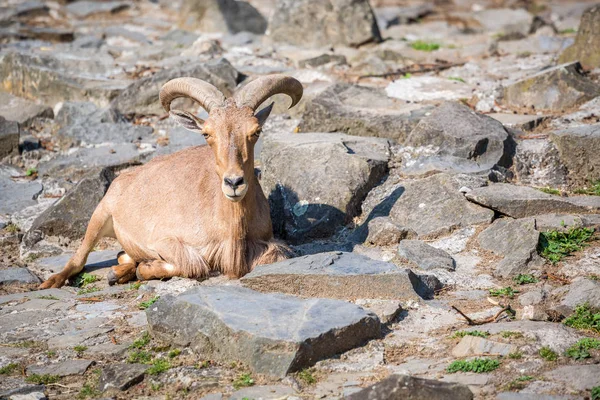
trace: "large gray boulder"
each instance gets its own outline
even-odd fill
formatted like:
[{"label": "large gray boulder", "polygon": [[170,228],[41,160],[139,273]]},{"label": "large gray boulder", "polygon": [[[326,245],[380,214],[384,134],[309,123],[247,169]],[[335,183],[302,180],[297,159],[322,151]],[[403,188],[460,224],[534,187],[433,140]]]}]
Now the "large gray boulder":
[{"label": "large gray boulder", "polygon": [[179,26],[183,29],[194,31],[209,32],[218,32],[235,34],[243,31],[258,34],[264,34],[267,28],[267,20],[249,3],[245,1],[235,0],[184,0],[179,15]]},{"label": "large gray boulder", "polygon": [[592,182],[600,180],[600,124],[594,124],[592,125],[586,125],[569,128],[551,133],[550,138],[556,147],[560,155],[560,159],[568,171],[569,184],[580,186],[584,186]]},{"label": "large gray boulder", "polygon": [[319,360],[351,349],[380,336],[381,332],[380,322],[375,315],[349,303],[330,299],[301,299],[293,296],[278,294],[264,294],[245,288],[229,286],[210,287],[206,286],[193,288],[176,297],[169,295],[163,297],[146,311],[152,335],[177,346],[190,348],[202,357],[227,362],[236,361],[244,363],[254,372],[279,377],[312,365]]},{"label": "large gray boulder", "polygon": [[149,367],[148,365],[140,364],[110,364],[103,368],[98,384],[98,390],[102,392],[112,389],[123,391],[143,380],[146,371]]},{"label": "large gray boulder", "polygon": [[407,375],[392,375],[387,378],[375,384],[361,390],[346,397],[347,400],[402,400],[406,399],[415,400],[473,400],[473,394],[467,386],[459,383],[452,383],[414,377]]},{"label": "large gray boulder", "polygon": [[38,181],[18,180],[12,178],[19,175],[19,171],[6,169],[0,167],[0,215],[5,214],[12,214],[30,206],[37,204],[36,198],[42,191],[42,186]]},{"label": "large gray boulder", "polygon": [[[396,189],[400,195],[391,209],[390,214],[391,219],[399,225],[414,230],[421,237],[435,236],[449,233],[457,229],[474,225],[490,223],[494,217],[492,211],[470,203],[459,190],[463,186],[470,184],[464,181],[462,176],[451,175],[440,173],[427,178],[415,180],[408,180],[400,183]],[[478,185],[484,183],[476,180],[472,182]]]},{"label": "large gray boulder", "polygon": [[369,136],[387,138],[402,143],[411,131],[431,108],[413,104],[409,104],[386,96],[384,92],[378,89],[346,84],[336,84],[327,88],[306,104],[299,126],[300,132],[341,132],[356,136]]},{"label": "large gray boulder", "polygon": [[540,72],[508,85],[503,88],[502,101],[506,106],[517,108],[527,108],[536,110],[563,111],[579,105],[600,95],[600,86],[582,75],[581,65],[577,62],[557,66]]},{"label": "large gray boulder", "polygon": [[0,269],[0,287],[3,285],[16,283],[21,284],[33,284],[40,283],[40,280],[27,269],[25,268],[18,268],[14,268]]},{"label": "large gray boulder", "polygon": [[149,77],[136,80],[118,95],[110,105],[123,114],[152,114],[159,115],[165,113],[158,98],[160,89],[169,80],[185,76],[189,76],[206,81],[214,85],[227,96],[231,95],[237,84],[239,75],[233,66],[224,57],[216,60],[212,60],[208,62],[196,62],[163,70]]},{"label": "large gray boulder", "polygon": [[556,309],[565,315],[570,315],[575,309],[579,305],[587,303],[593,308],[600,309],[600,282],[583,277],[575,278],[568,287],[568,291]]},{"label": "large gray boulder", "polygon": [[597,38],[600,36],[600,5],[594,5],[585,11],[582,16],[577,32],[575,43],[564,51],[559,58],[559,62],[564,63],[569,62],[578,61],[587,69],[591,69],[600,67],[600,43]]},{"label": "large gray boulder", "polygon": [[60,149],[65,149],[83,146],[98,145],[106,143],[113,143],[117,146],[122,143],[132,143],[144,140],[148,141],[153,132],[153,128],[148,126],[142,126],[125,123],[77,123],[66,127],[59,130],[56,135],[56,142]]},{"label": "large gray boulder", "polygon": [[568,365],[559,367],[551,371],[544,373],[544,378],[559,382],[568,388],[575,391],[585,391],[589,390],[600,385],[600,365],[596,364],[591,365]]},{"label": "large gray boulder", "polygon": [[387,171],[387,164],[389,157],[389,144],[386,139],[364,138],[340,134],[306,133],[308,134],[277,134],[267,135],[264,140],[261,158],[263,164],[261,186],[270,203],[274,230],[277,235],[293,241],[303,241],[311,238],[326,237],[334,233],[336,229],[361,213],[361,202],[369,191],[378,184]]},{"label": "large gray boulder", "polygon": [[499,218],[492,225],[479,234],[478,239],[479,245],[483,248],[503,257],[504,257],[498,264],[496,268],[495,274],[505,278],[515,276],[520,273],[529,273],[531,268],[541,267],[545,261],[537,254],[537,250],[540,234],[536,229],[535,219],[531,218],[519,219],[515,220],[508,218]]},{"label": "large gray boulder", "polygon": [[584,196],[562,197],[545,193],[533,188],[502,183],[497,183],[489,186],[477,188],[467,193],[466,198],[473,202],[484,206],[508,216],[515,218],[521,218],[543,214],[558,213],[600,213],[600,196]]},{"label": "large gray boulder", "polygon": [[523,140],[516,138],[516,145],[515,154],[513,158],[513,168],[516,177],[521,184],[542,187],[564,187],[567,183],[567,176],[568,172],[554,143],[546,138],[524,138]]},{"label": "large gray boulder", "polygon": [[417,151],[413,157],[403,159],[403,172],[417,171],[426,172],[431,170],[448,171],[467,173],[486,171],[498,164],[502,164],[502,159],[505,155],[506,141],[510,138],[502,124],[494,119],[475,112],[468,107],[458,102],[445,102],[421,120],[408,136],[404,144],[416,149],[427,148],[421,154]]},{"label": "large gray boulder", "polygon": [[273,40],[308,47],[315,47],[337,45],[356,46],[370,42],[381,42],[381,37],[377,23],[368,0],[278,0],[275,9],[269,22],[268,34]]},{"label": "large gray boulder", "polygon": [[6,120],[4,117],[0,116],[0,159],[10,155],[18,154],[19,150],[20,128],[19,123],[11,120]]},{"label": "large gray boulder", "polygon": [[272,264],[259,266],[240,280],[243,285],[252,289],[263,292],[277,292],[309,297],[333,298],[351,300],[359,298],[378,299],[395,299],[403,301],[413,301],[431,297],[432,294],[416,275],[406,268],[400,268],[393,264],[374,260],[367,257],[353,253],[335,252],[330,252],[304,256],[291,259]]}]

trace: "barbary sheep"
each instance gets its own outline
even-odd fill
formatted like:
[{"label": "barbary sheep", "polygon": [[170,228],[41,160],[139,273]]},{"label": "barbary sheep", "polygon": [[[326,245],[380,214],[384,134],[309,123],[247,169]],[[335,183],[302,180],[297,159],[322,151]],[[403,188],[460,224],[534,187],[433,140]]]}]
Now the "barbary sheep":
[{"label": "barbary sheep", "polygon": [[[303,93],[302,85],[295,79],[281,75],[271,75],[258,78],[244,86],[228,99],[214,86],[202,80],[186,77],[170,80],[160,90],[160,100],[165,110],[180,124],[186,128],[204,135],[208,145],[192,147],[169,155],[158,157],[144,165],[121,173],[113,182],[92,215],[81,245],[62,271],[49,277],[39,288],[57,288],[63,286],[67,280],[82,271],[90,252],[101,237],[115,237],[125,251],[118,255],[118,265],[113,266],[108,276],[110,284],[127,282],[136,276],[142,280],[176,277],[204,278],[212,271],[218,271],[232,278],[238,278],[249,272],[257,265],[275,262],[288,257],[288,248],[274,240],[268,202],[254,173],[254,148],[263,126],[273,107],[273,103],[257,112],[257,108],[271,96],[282,93],[293,99],[290,108],[297,104]],[[209,114],[205,122],[189,112],[171,109],[171,102],[178,97],[188,97],[199,103]]]}]

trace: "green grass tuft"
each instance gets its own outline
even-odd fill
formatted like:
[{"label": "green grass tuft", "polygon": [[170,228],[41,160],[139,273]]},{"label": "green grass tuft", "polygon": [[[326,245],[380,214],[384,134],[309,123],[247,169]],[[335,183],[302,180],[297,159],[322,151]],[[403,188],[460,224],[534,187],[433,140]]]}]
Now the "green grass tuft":
[{"label": "green grass tuft", "polygon": [[556,361],[558,358],[558,354],[548,347],[542,347],[539,351],[540,356],[548,361]]},{"label": "green grass tuft", "polygon": [[449,80],[456,81],[464,83],[466,83],[466,82],[463,78],[457,77],[448,77]]},{"label": "green grass tuft", "polygon": [[412,43],[411,42],[411,47],[416,50],[429,52],[437,50],[441,47],[438,43],[421,41],[422,40],[418,40]]},{"label": "green grass tuft", "polygon": [[83,288],[90,284],[91,284],[100,280],[101,279],[99,276],[92,274],[87,273],[83,272],[76,276],[74,282],[74,286],[81,288]]},{"label": "green grass tuft", "polygon": [[577,305],[573,314],[564,320],[564,324],[570,327],[577,329],[593,331],[593,332],[600,333],[600,309],[595,309],[591,307],[588,303]]},{"label": "green grass tuft", "polygon": [[586,187],[574,190],[573,193],[579,194],[590,195],[600,196],[600,180],[599,180],[592,182],[589,187]]},{"label": "green grass tuft", "polygon": [[148,332],[144,332],[142,336],[134,341],[130,346],[130,348],[141,349],[143,348],[150,343],[151,338]]},{"label": "green grass tuft", "polygon": [[101,394],[92,384],[88,383],[87,383],[82,386],[82,387],[77,397],[79,399],[95,398],[100,396]]},{"label": "green grass tuft", "polygon": [[251,375],[246,373],[241,375],[233,382],[233,386],[235,390],[239,390],[240,388],[245,387],[253,386],[255,382]]},{"label": "green grass tuft", "polygon": [[475,330],[473,331],[458,331],[454,333],[451,337],[452,338],[462,338],[466,336],[474,336],[479,337],[486,338],[490,335],[489,332]]},{"label": "green grass tuft", "polygon": [[131,352],[128,358],[128,362],[131,363],[136,363],[147,364],[151,362],[152,360],[152,356],[149,352],[141,350],[137,351],[135,351]]},{"label": "green grass tuft", "polygon": [[596,386],[591,389],[591,400],[600,400],[600,386]]},{"label": "green grass tuft", "polygon": [[580,340],[566,350],[565,355],[572,358],[576,360],[580,360],[592,357],[589,350],[594,349],[600,349],[600,340],[592,338],[585,338]]},{"label": "green grass tuft", "polygon": [[141,287],[142,283],[143,282],[137,281],[139,282],[131,283],[130,284],[128,290],[137,290]]},{"label": "green grass tuft", "polygon": [[168,357],[170,358],[174,358],[179,356],[181,354],[181,350],[179,349],[173,349],[168,353]]},{"label": "green grass tuft", "polygon": [[5,367],[0,368],[0,375],[8,375],[15,371],[16,371],[19,366],[18,364],[14,363],[10,363],[10,364],[3,366]]},{"label": "green grass tuft", "polygon": [[522,336],[524,335],[520,332],[512,331],[503,331],[502,330],[501,335],[503,338],[516,338],[516,339],[524,337]]},{"label": "green grass tuft", "polygon": [[536,188],[540,191],[549,194],[555,195],[559,195],[561,194],[560,190],[553,188],[547,187],[544,187],[540,188]]},{"label": "green grass tuft", "polygon": [[165,359],[154,359],[156,360],[152,361],[151,366],[146,372],[150,375],[156,375],[166,371],[171,368],[171,365],[169,361]]},{"label": "green grass tuft", "polygon": [[94,285],[91,285],[78,290],[77,294],[79,295],[83,295],[93,293],[101,290],[101,289]]},{"label": "green grass tuft", "polygon": [[537,281],[539,280],[532,275],[532,274],[520,274],[513,278],[514,282],[519,285],[530,284],[539,282]]},{"label": "green grass tuft", "polygon": [[44,374],[45,375],[32,374],[26,378],[26,382],[40,385],[42,384],[46,385],[54,383],[57,383],[60,379],[60,377],[56,375]]},{"label": "green grass tuft", "polygon": [[14,233],[12,234],[19,232],[19,228],[14,224],[10,223],[6,225],[4,229],[6,231],[9,233]]},{"label": "green grass tuft", "polygon": [[140,308],[138,309],[144,310],[148,308],[154,304],[160,297],[161,296],[156,296],[144,302],[141,302],[138,307]]},{"label": "green grass tuft", "polygon": [[523,355],[523,353],[519,351],[514,351],[516,352],[510,353],[509,352],[508,357],[512,359],[521,359]]},{"label": "green grass tuft", "polygon": [[38,172],[36,168],[29,168],[28,170],[27,168],[25,175],[29,177],[32,176],[36,175]]},{"label": "green grass tuft", "polygon": [[516,293],[520,292],[511,288],[513,287],[503,287],[505,288],[497,289],[490,289],[489,292],[491,296],[496,297],[507,297],[512,299]]},{"label": "green grass tuft", "polygon": [[565,231],[560,231],[554,230],[541,233],[539,247],[541,256],[555,264],[572,253],[580,250],[587,245],[586,242],[592,239],[594,231],[593,228],[572,227]]},{"label": "green grass tuft", "polygon": [[496,369],[500,366],[500,362],[498,360],[490,359],[484,359],[476,358],[470,361],[464,360],[457,360],[452,362],[447,368],[447,372],[452,373],[459,372],[470,372],[481,373],[490,372]]},{"label": "green grass tuft", "polygon": [[312,369],[306,368],[297,374],[298,378],[306,384],[311,385],[317,382],[317,379],[314,377]]},{"label": "green grass tuft", "polygon": [[37,297],[38,299],[51,300],[59,300],[59,298],[53,295],[42,295]]},{"label": "green grass tuft", "polygon": [[73,346],[73,350],[77,352],[77,353],[81,353],[87,350],[89,348],[86,346],[82,345],[78,345],[74,347]]}]

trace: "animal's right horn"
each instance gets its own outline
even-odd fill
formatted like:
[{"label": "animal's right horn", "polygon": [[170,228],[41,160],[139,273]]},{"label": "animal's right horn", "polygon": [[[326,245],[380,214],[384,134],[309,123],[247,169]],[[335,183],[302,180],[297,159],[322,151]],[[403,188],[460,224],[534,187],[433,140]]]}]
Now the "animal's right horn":
[{"label": "animal's right horn", "polygon": [[216,87],[209,83],[192,77],[181,77],[169,81],[162,86],[159,96],[163,108],[170,113],[170,104],[174,99],[182,97],[189,97],[197,102],[209,113],[212,108],[220,106],[225,102],[225,96]]}]

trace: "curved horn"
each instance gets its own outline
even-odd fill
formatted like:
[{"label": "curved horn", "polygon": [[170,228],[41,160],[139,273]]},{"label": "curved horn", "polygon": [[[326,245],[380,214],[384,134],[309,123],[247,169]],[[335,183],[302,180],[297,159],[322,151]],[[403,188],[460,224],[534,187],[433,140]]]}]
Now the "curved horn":
[{"label": "curved horn", "polygon": [[247,84],[234,94],[234,98],[238,107],[242,107],[247,106],[255,110],[268,98],[276,94],[285,94],[291,97],[292,101],[290,108],[297,104],[301,98],[303,93],[303,88],[301,83],[297,80],[291,77],[279,74],[262,76]]},{"label": "curved horn", "polygon": [[199,79],[188,77],[183,77],[170,80],[162,86],[159,96],[163,108],[170,113],[170,105],[173,100],[180,97],[188,97],[198,102],[208,113],[214,107],[221,106],[225,101],[225,96],[213,85]]}]

